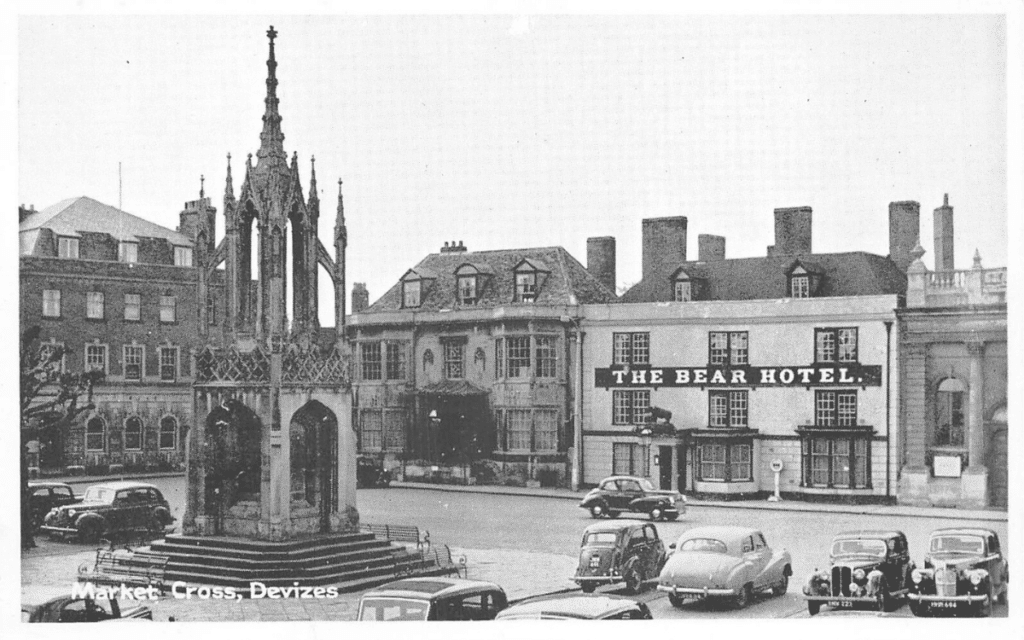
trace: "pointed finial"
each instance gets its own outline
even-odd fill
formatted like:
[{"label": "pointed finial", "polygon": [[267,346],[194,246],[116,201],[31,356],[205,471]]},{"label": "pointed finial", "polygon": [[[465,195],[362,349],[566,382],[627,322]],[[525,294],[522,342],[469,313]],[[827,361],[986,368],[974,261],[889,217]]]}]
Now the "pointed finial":
[{"label": "pointed finial", "polygon": [[982,261],[980,252],[977,247],[973,259],[973,266],[976,270],[982,268]]},{"label": "pointed finial", "polygon": [[234,200],[233,189],[233,185],[231,169],[231,155],[229,151],[227,154],[227,167],[225,191],[225,200]]},{"label": "pointed finial", "polygon": [[200,198],[201,200],[204,196],[204,175],[201,174],[201,181]]},{"label": "pointed finial", "polygon": [[311,176],[309,192],[309,202],[318,201],[317,186],[315,170],[315,156],[311,156]]}]

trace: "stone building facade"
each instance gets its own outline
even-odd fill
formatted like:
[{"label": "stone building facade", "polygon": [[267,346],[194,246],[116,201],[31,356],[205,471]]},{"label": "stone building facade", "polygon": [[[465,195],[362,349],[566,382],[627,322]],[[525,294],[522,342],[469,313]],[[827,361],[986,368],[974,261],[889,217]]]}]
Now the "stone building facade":
[{"label": "stone building facade", "polygon": [[859,252],[825,254],[812,252],[810,207],[775,209],[776,241],[765,257],[726,259],[724,237],[700,235],[698,261],[686,261],[686,218],[645,219],[643,226],[644,278],[613,304],[584,304],[583,464],[585,484],[593,484],[612,474],[644,475],[663,488],[724,497],[763,495],[773,489],[772,460],[782,461],[781,492],[806,499],[885,502],[895,500],[899,348],[895,315],[906,285],[905,276],[890,258]]},{"label": "stone building facade", "polygon": [[1007,427],[1008,378],[1006,268],[985,269],[977,251],[971,269],[953,269],[953,210],[946,197],[935,213],[935,271],[929,271],[922,260],[925,250],[918,245],[912,253],[913,262],[909,265],[906,307],[899,311],[902,359],[901,448],[902,475],[899,490],[899,501],[906,504],[966,507],[1007,506]]},{"label": "stone building facade", "polygon": [[614,301],[615,295],[561,247],[473,252],[454,242],[421,260],[375,303],[352,316],[348,331],[355,357],[354,398],[360,453],[382,457],[387,466],[398,469],[407,480],[560,485],[568,484],[574,396],[576,333],[581,303]]},{"label": "stone building facade", "polygon": [[[193,422],[190,387],[193,377],[190,353],[198,332],[198,319],[194,237],[189,232],[189,223],[200,216],[209,218],[216,212],[201,190],[199,199],[186,203],[178,231],[167,229],[85,196],[66,200],[41,210],[22,210],[20,225],[20,318],[22,330],[39,326],[41,349],[60,344],[68,351],[62,365],[68,373],[100,368],[107,376],[95,389],[95,409],[65,432],[47,430],[40,434],[40,464],[42,473],[177,469],[184,465],[184,437]],[[214,277],[208,302],[210,318],[223,314],[220,280]]]}]

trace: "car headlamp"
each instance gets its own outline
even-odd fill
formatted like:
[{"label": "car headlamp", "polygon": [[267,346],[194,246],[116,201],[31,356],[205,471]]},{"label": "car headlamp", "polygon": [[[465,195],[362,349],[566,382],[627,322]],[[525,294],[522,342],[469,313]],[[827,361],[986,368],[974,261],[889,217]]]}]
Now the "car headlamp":
[{"label": "car headlamp", "polygon": [[855,583],[855,582],[851,582],[848,586],[851,593],[852,594],[857,594],[859,591],[860,586]]},{"label": "car headlamp", "polygon": [[76,510],[72,509],[71,508],[68,512],[68,516],[70,517],[74,517],[76,514],[77,513]]},{"label": "car headlamp", "polygon": [[828,581],[830,578],[828,572],[822,571],[815,576],[820,580],[824,581]]},{"label": "car headlamp", "polygon": [[969,579],[972,584],[976,586],[980,584],[984,576],[979,572],[974,572],[969,575]]},{"label": "car headlamp", "polygon": [[856,580],[863,580],[865,576],[865,573],[863,569],[857,568],[853,573],[853,578]]},{"label": "car headlamp", "polygon": [[916,584],[922,583],[923,576],[922,572],[918,569],[913,569],[911,576],[912,581]]}]

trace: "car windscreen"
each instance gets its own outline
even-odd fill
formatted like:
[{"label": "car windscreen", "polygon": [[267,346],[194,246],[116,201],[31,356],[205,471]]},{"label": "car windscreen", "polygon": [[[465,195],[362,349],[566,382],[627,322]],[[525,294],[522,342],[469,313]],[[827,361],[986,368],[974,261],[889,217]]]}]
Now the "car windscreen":
[{"label": "car windscreen", "polygon": [[969,535],[944,535],[931,538],[930,549],[933,552],[955,552],[982,555],[984,552],[984,541],[981,537]]},{"label": "car windscreen", "polygon": [[615,545],[618,535],[616,532],[605,531],[607,532],[594,532],[586,535],[584,541],[584,545],[604,545],[606,546]]},{"label": "car windscreen", "polygon": [[657,491],[651,481],[645,478],[640,478],[639,482],[643,490],[648,492]]},{"label": "car windscreen", "polygon": [[887,550],[887,545],[885,541],[880,539],[848,539],[844,540],[837,540],[833,542],[831,554],[834,556],[854,554],[861,555],[869,555],[879,557],[885,557]]},{"label": "car windscreen", "polygon": [[423,621],[427,620],[430,605],[429,601],[414,599],[383,597],[379,598],[365,597],[360,604],[358,620],[385,621]]},{"label": "car windscreen", "polygon": [[111,489],[102,487],[90,487],[86,492],[83,498],[83,502],[92,502],[111,503],[115,492]]},{"label": "car windscreen", "polygon": [[716,539],[704,538],[692,538],[683,541],[678,546],[678,551],[691,552],[727,553],[727,545],[722,541]]}]

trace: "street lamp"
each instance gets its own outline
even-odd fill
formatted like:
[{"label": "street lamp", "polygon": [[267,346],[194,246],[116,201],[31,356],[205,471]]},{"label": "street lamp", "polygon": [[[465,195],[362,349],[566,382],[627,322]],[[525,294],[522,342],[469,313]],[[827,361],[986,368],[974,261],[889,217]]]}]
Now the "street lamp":
[{"label": "street lamp", "polygon": [[582,382],[583,374],[582,347],[583,333],[577,320],[567,315],[559,317],[562,323],[571,323],[576,331],[576,368],[574,396],[573,424],[574,434],[573,445],[574,451],[571,478],[571,487],[573,491],[578,491],[582,480],[583,448],[581,419],[582,407]]},{"label": "street lamp", "polygon": [[653,442],[653,431],[651,427],[647,426],[643,426],[638,430],[637,435],[643,448],[646,453],[646,461],[645,468],[648,472],[643,475],[649,479],[650,459],[650,448]]}]

